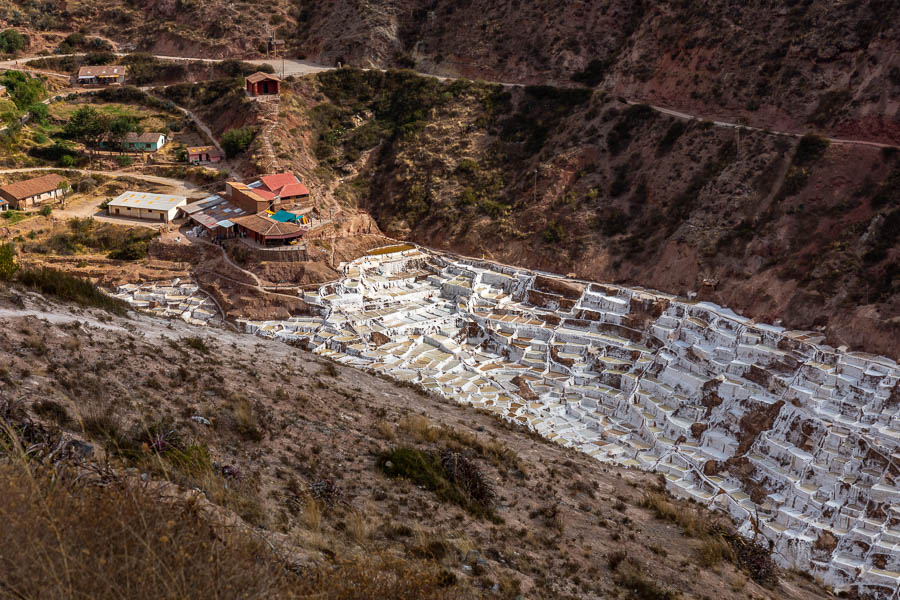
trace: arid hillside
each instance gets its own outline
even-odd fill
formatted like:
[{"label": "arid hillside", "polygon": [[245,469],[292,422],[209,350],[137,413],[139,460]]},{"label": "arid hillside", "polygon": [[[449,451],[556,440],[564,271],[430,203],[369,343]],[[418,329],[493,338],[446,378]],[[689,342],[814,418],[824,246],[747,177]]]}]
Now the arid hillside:
[{"label": "arid hillside", "polygon": [[889,0],[831,2],[824,0],[774,1],[607,0],[575,3],[466,0],[462,2],[436,2],[432,0],[383,0],[379,2],[287,0],[261,5],[249,2],[151,0],[140,2],[70,0],[47,6],[36,3],[7,1],[0,15],[4,24],[30,29],[33,48],[51,47],[63,39],[61,33],[77,30],[117,41],[122,48],[188,56],[241,57],[264,55],[269,36],[282,40],[287,54],[329,64],[406,68],[446,75],[519,83],[597,86],[608,92],[712,117],[740,119],[771,129],[812,130],[897,144],[900,140],[900,5]]},{"label": "arid hillside", "polygon": [[900,160],[896,150],[832,143],[814,136],[800,138],[713,126],[710,122],[680,120],[599,92],[545,87],[506,88],[461,81],[445,83],[403,72],[382,73],[344,69],[296,81],[283,98],[276,141],[290,165],[341,206],[367,208],[385,232],[432,246],[594,280],[620,282],[709,299],[769,322],[780,320],[792,328],[824,328],[832,341],[896,357],[900,309],[897,279]]},{"label": "arid hillside", "polygon": [[4,482],[0,496],[0,592],[22,597],[174,597],[421,598],[710,598],[713,589],[717,598],[825,598],[831,594],[805,578],[774,570],[765,552],[734,536],[725,518],[667,497],[652,474],[609,467],[498,421],[495,417],[321,359],[281,343],[132,314],[121,316],[89,307],[66,306],[20,286],[0,286],[0,474]]}]

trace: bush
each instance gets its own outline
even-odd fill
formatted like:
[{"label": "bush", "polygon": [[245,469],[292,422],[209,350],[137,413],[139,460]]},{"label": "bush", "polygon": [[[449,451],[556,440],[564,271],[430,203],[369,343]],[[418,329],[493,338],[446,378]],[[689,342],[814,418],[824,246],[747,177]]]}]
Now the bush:
[{"label": "bush", "polygon": [[660,156],[667,153],[671,150],[675,143],[686,130],[686,126],[684,122],[680,120],[676,120],[671,125],[657,147],[657,151]]},{"label": "bush", "polygon": [[43,206],[42,206],[39,212],[41,216],[47,217],[51,215],[52,211],[52,207],[49,205],[45,205]]},{"label": "bush", "polygon": [[42,268],[22,270],[18,272],[17,280],[24,285],[35,289],[47,295],[54,296],[62,300],[74,302],[83,306],[103,309],[114,314],[123,315],[128,311],[128,305],[124,302],[105,294],[91,282],[83,278],[50,268]]},{"label": "bush", "polygon": [[30,119],[39,124],[46,124],[49,113],[49,110],[46,104],[40,103],[34,103],[27,108],[27,112],[30,113]]},{"label": "bush", "polygon": [[91,177],[86,177],[78,182],[77,187],[77,191],[80,193],[89,193],[95,189],[97,185],[97,181]]},{"label": "bush", "polygon": [[127,155],[122,155],[116,158],[118,163],[121,167],[127,167],[132,165],[134,161],[132,157]]},{"label": "bush", "polygon": [[823,137],[811,134],[807,134],[801,138],[793,154],[792,164],[796,166],[802,166],[807,165],[819,159],[823,156],[829,145],[829,141]]},{"label": "bush", "polygon": [[377,466],[388,477],[402,477],[408,479],[417,485],[435,493],[439,499],[459,505],[475,516],[486,518],[494,522],[501,521],[494,511],[496,495],[490,483],[475,463],[456,452],[446,451],[441,455],[427,453],[410,447],[403,446],[395,448],[379,456]]},{"label": "bush", "polygon": [[572,80],[586,85],[592,88],[602,82],[608,67],[607,61],[595,59],[590,61],[586,67],[572,76]]},{"label": "bush", "polygon": [[6,243],[0,246],[0,280],[9,281],[19,268],[15,259],[16,257],[16,253],[15,248],[12,243]]},{"label": "bush", "polygon": [[557,222],[553,222],[546,227],[542,235],[545,242],[549,244],[555,244],[565,240],[565,230],[561,224]]},{"label": "bush", "polygon": [[18,52],[24,49],[25,45],[24,37],[16,29],[8,29],[0,33],[0,53],[9,54]]},{"label": "bush", "polygon": [[222,137],[222,146],[228,158],[232,158],[247,150],[255,138],[256,131],[252,128],[229,129]]}]

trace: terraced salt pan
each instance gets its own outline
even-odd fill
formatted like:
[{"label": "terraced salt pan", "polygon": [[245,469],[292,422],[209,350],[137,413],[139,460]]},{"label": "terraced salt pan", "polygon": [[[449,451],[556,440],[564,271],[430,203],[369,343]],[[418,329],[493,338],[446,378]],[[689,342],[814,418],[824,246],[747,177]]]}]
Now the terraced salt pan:
[{"label": "terraced salt pan", "polygon": [[860,592],[887,598],[900,592],[900,367],[890,359],[820,346],[821,335],[756,323],[714,304],[686,302],[667,295],[626,288],[553,279],[532,272],[411,250],[403,253],[362,258],[344,266],[345,280],[304,296],[321,314],[274,322],[243,322],[250,332],[299,344],[337,361],[415,383],[454,400],[480,407],[529,427],[560,444],[577,448],[602,461],[661,472],[674,493],[731,513],[747,536],[763,536],[780,564],[811,571],[835,586],[857,586]]},{"label": "terraced salt pan", "polygon": [[212,300],[194,284],[177,279],[170,281],[161,281],[138,284],[126,284],[118,287],[112,295],[129,303],[133,308],[166,318],[178,318],[195,325],[220,324],[222,320],[218,308]]}]

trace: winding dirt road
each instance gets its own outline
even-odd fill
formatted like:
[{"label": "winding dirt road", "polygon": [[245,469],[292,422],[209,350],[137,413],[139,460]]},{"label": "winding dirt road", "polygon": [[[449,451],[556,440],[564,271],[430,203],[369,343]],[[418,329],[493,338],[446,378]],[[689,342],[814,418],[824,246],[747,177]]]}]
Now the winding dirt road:
[{"label": "winding dirt road", "polygon": [[[337,69],[337,67],[318,64],[304,60],[272,58],[268,59],[251,59],[243,61],[256,65],[270,65],[276,73],[281,74],[285,77],[293,75],[307,75]],[[717,120],[671,108],[648,104],[654,110],[662,114],[686,120],[709,121],[715,126],[741,130],[764,132],[768,134],[797,138],[807,132],[783,131],[776,131],[729,121]],[[896,145],[861,139],[851,139],[823,136],[831,143],[835,144],[868,146],[879,148],[893,147]],[[26,62],[43,57],[33,56],[0,62],[0,70],[19,69],[48,75],[52,73],[27,68]],[[162,60],[181,61],[220,62],[228,59],[216,59],[158,55],[155,57]],[[422,76],[435,78],[441,80],[452,80],[456,78],[424,73],[417,73]],[[507,87],[523,87],[523,84],[494,81],[488,82]],[[634,100],[627,100],[628,104],[642,104],[642,102]],[[61,54],[53,56],[77,56],[83,54]],[[117,56],[126,56],[126,53],[116,53]]]}]

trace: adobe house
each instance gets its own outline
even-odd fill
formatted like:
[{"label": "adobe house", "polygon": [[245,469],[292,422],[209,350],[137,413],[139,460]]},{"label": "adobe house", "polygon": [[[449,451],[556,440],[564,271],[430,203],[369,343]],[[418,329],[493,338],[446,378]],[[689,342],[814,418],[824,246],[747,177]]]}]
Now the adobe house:
[{"label": "adobe house", "polygon": [[[123,151],[136,152],[155,152],[161,149],[166,143],[166,137],[163,133],[155,132],[150,132],[138,134],[130,131],[121,142],[121,148]],[[101,149],[118,149],[116,143],[110,140],[102,140],[99,145]]]},{"label": "adobe house", "polygon": [[221,153],[213,146],[199,146],[195,147],[190,147],[186,148],[187,161],[191,164],[207,164],[220,162],[223,158]]},{"label": "adobe house", "polygon": [[278,95],[280,92],[280,86],[281,80],[274,75],[261,72],[256,72],[246,78],[246,86],[247,92],[250,96],[271,95]]},{"label": "adobe house", "polygon": [[125,84],[126,67],[119,65],[109,65],[107,66],[84,66],[80,67],[77,77],[77,82],[81,85],[100,85]]},{"label": "adobe house", "polygon": [[11,207],[21,211],[40,207],[46,204],[51,204],[64,196],[65,192],[61,184],[67,182],[64,178],[55,174],[48,174],[43,176],[13,183],[0,187],[0,197],[7,201]]},{"label": "adobe house", "polygon": [[227,182],[225,194],[229,201],[250,213],[257,213],[268,210],[276,211],[283,208],[289,208],[309,200],[310,196],[309,189],[304,185],[291,173],[279,173],[281,174],[264,175],[258,180],[249,184],[245,184],[238,182]]},{"label": "adobe house", "polygon": [[278,246],[291,245],[304,235],[304,229],[296,223],[279,221],[272,218],[266,213],[251,215],[238,217],[230,220],[236,225],[241,236],[250,238],[263,246]]}]

